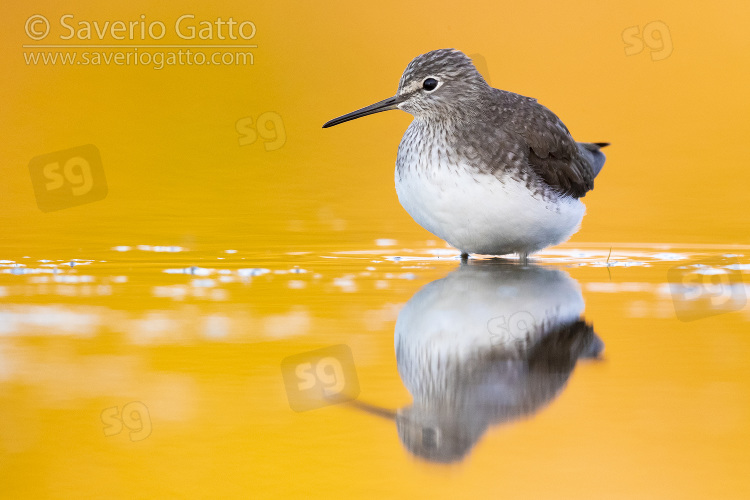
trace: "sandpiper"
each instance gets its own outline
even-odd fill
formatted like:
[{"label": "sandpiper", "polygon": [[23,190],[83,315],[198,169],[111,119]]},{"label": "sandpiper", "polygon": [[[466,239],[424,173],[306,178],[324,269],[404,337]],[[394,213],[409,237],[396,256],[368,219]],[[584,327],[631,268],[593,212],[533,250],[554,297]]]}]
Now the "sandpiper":
[{"label": "sandpiper", "polygon": [[461,251],[464,258],[471,254],[502,255],[516,253],[524,260],[532,253],[567,240],[578,228],[586,209],[580,199],[594,186],[594,179],[603,167],[606,156],[599,150],[608,143],[578,143],[555,114],[532,98],[490,87],[466,55],[456,49],[440,49],[418,56],[409,63],[402,76],[395,96],[329,121],[323,127],[329,127],[371,114],[394,109],[404,110],[414,116],[399,145],[395,173],[396,190],[401,204],[417,223]]},{"label": "sandpiper", "polygon": [[400,309],[394,329],[394,344],[398,373],[405,387],[413,397],[413,403],[396,410],[355,399],[349,403],[353,408],[395,421],[399,439],[410,453],[430,461],[448,463],[463,460],[489,428],[529,417],[548,405],[560,395],[579,361],[587,359],[600,359],[605,345],[582,315],[585,305],[579,284],[563,270],[534,265],[520,266],[494,259],[467,262],[443,278],[425,285]]}]

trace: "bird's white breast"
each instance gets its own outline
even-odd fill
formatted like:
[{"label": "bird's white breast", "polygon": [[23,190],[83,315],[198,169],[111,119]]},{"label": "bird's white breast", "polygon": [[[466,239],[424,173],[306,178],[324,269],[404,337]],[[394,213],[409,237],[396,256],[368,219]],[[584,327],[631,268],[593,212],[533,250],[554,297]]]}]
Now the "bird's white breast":
[{"label": "bird's white breast", "polygon": [[577,199],[566,196],[543,197],[532,192],[524,182],[506,174],[485,173],[449,152],[445,146],[433,136],[428,148],[412,131],[411,146],[400,145],[395,178],[396,190],[401,204],[418,224],[463,252],[498,255],[513,253],[530,253],[566,240],[576,231],[585,212],[585,206]]},{"label": "bird's white breast", "polygon": [[585,308],[579,285],[563,271],[533,267],[496,270],[465,265],[442,279],[428,284],[413,296],[399,313],[395,328],[395,346],[399,373],[406,386],[415,398],[434,388],[445,388],[455,386],[454,372],[467,364],[471,364],[493,352],[508,360],[526,360],[531,350],[547,334],[578,319]]}]

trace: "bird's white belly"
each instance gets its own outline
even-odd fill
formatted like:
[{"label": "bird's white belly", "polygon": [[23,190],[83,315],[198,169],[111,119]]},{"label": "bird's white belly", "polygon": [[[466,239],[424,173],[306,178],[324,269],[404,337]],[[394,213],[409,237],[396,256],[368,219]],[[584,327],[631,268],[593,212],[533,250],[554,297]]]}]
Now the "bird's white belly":
[{"label": "bird's white belly", "polygon": [[396,190],[401,204],[418,224],[465,253],[500,255],[512,253],[527,254],[567,240],[578,228],[586,208],[577,198],[559,196],[548,200],[533,194],[524,183],[505,175],[501,181],[493,175],[480,173],[464,165],[439,164],[424,168],[409,168],[396,171]]}]

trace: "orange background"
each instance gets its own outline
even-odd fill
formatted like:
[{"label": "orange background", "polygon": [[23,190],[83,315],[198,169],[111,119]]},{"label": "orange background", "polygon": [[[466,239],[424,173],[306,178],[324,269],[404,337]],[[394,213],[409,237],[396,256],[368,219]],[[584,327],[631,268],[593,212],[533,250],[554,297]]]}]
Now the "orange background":
[{"label": "orange background", "polygon": [[[123,245],[154,236],[166,244],[205,243],[221,238],[238,247],[309,243],[312,231],[324,241],[355,242],[363,237],[430,238],[400,207],[392,185],[397,144],[411,117],[401,112],[386,113],[329,130],[320,129],[325,120],[394,94],[402,70],[415,55],[446,46],[484,56],[492,85],[537,98],[561,117],[578,141],[611,141],[607,164],[593,191],[585,199],[589,211],[574,241],[749,243],[745,190],[750,177],[741,148],[748,133],[750,54],[747,35],[750,7],[741,1],[687,9],[677,2],[632,2],[604,6],[597,2],[489,3],[460,6],[454,3],[398,4],[355,7],[345,2],[327,4],[219,2],[210,7],[135,1],[116,8],[92,2],[36,2],[30,6],[7,6],[0,22],[3,112],[0,116],[1,151],[4,185],[0,204],[5,246],[32,244],[40,233],[54,242],[99,248],[91,234],[105,235]],[[26,18],[42,13],[53,22],[66,12],[78,20],[163,20],[170,32],[161,42],[183,42],[171,34],[175,18],[190,12],[198,19],[250,19],[257,27],[254,66],[171,66],[158,71],[144,66],[30,66],[24,63],[22,44],[31,42],[23,32]],[[47,214],[37,209],[26,166],[34,156],[90,143],[100,149],[110,193],[104,201]],[[282,148],[266,152],[261,141],[240,147],[236,121],[270,111],[281,116],[287,138]],[[636,55],[626,56],[622,31],[658,20],[667,24],[674,51],[666,59],[653,61],[648,47]]]},{"label": "orange background", "polygon": [[[394,94],[402,71],[415,55],[450,46],[483,57],[493,86],[535,97],[560,116],[578,141],[611,141],[606,167],[584,200],[589,211],[572,243],[594,242],[604,248],[621,243],[750,244],[746,194],[750,178],[744,147],[750,128],[750,4],[741,1],[687,6],[680,2],[453,2],[354,4],[350,2],[214,2],[210,7],[178,2],[128,2],[121,6],[73,0],[6,6],[0,19],[1,164],[0,259],[103,259],[86,272],[114,291],[106,297],[51,283],[43,295],[40,284],[3,274],[5,310],[35,318],[36,306],[93,319],[91,339],[44,327],[0,342],[0,359],[12,377],[0,374],[0,496],[155,497],[375,496],[579,498],[747,498],[749,399],[745,371],[748,354],[747,316],[725,315],[687,324],[676,322],[670,299],[636,291],[626,295],[585,292],[587,314],[608,347],[605,363],[580,364],[562,396],[531,420],[490,428],[467,462],[451,468],[418,462],[401,448],[394,424],[336,406],[298,414],[289,409],[278,364],[287,356],[342,342],[353,349],[364,400],[396,409],[412,401],[398,376],[393,351],[394,312],[423,285],[448,273],[457,263],[437,263],[413,280],[394,279],[387,290],[376,289],[375,277],[363,279],[358,294],[341,294],[324,280],[364,271],[372,256],[336,261],[317,258],[317,251],[371,249],[376,238],[394,238],[405,249],[435,238],[417,225],[399,205],[392,182],[396,148],[411,117],[395,110],[323,131],[324,121]],[[53,20],[68,12],[78,20],[162,20],[169,28],[177,17],[250,19],[257,27],[253,66],[96,67],[30,66],[23,61],[24,21],[35,13]],[[37,207],[27,165],[35,156],[91,143],[100,151],[109,189],[105,200],[44,214]],[[310,268],[326,277],[298,294],[268,277],[223,288],[232,300],[211,302],[195,295],[182,302],[155,297],[152,289],[186,285],[193,276],[164,275],[163,269],[220,264],[215,257],[229,247],[240,250],[233,265]],[[134,444],[124,435],[104,439],[99,414],[104,408],[147,399],[155,432]],[[628,57],[623,31],[655,21],[665,22],[674,51],[665,60],[652,60],[650,47]],[[263,140],[241,146],[236,122],[271,112],[282,118],[284,146],[267,152]],[[664,283],[667,264],[645,269],[568,268],[582,282]],[[310,317],[306,335],[272,340],[260,333],[279,316],[296,313],[301,304]],[[225,315],[243,328],[225,343],[207,341],[194,332],[210,314]],[[114,245],[179,245],[195,253],[159,255],[109,252]],[[180,327],[154,333],[145,324],[165,317]],[[376,273],[406,273],[400,264],[384,262]],[[314,256],[288,257],[288,251],[314,251]],[[636,302],[648,313],[630,315]]]}]

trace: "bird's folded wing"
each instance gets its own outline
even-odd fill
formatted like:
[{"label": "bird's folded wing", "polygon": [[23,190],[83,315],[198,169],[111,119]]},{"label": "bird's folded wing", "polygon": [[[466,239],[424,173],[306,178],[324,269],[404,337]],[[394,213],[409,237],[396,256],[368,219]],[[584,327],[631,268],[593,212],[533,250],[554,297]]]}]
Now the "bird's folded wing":
[{"label": "bird's folded wing", "polygon": [[559,193],[579,198],[593,188],[594,171],[578,150],[578,146],[565,126],[555,114],[545,107],[535,102],[516,111],[509,122],[506,122],[506,131],[521,140],[527,147],[527,161],[534,171],[544,183]]}]

